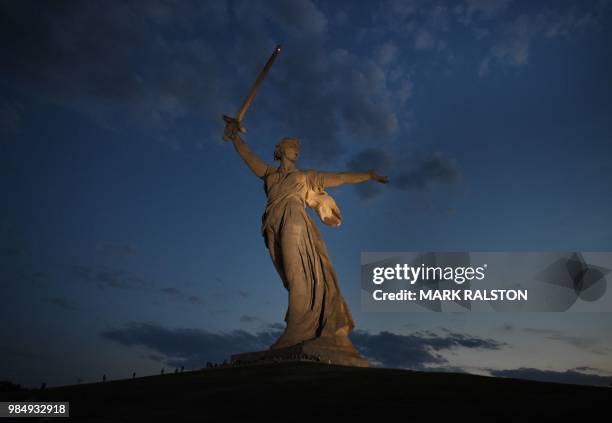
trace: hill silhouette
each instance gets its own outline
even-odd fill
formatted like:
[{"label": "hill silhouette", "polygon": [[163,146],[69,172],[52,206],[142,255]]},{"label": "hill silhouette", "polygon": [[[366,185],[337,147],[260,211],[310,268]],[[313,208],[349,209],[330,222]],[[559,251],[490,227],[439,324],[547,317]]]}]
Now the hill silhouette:
[{"label": "hill silhouette", "polygon": [[307,421],[336,418],[377,418],[394,417],[414,421],[449,419],[487,420],[496,422],[511,421],[544,421],[592,418],[598,415],[600,419],[608,413],[612,390],[606,387],[583,386],[489,377],[457,373],[437,373],[393,369],[348,367],[309,362],[287,362],[252,366],[220,368],[95,383],[3,393],[3,401],[70,401],[70,420],[105,421],[205,421],[211,418],[226,420]]}]

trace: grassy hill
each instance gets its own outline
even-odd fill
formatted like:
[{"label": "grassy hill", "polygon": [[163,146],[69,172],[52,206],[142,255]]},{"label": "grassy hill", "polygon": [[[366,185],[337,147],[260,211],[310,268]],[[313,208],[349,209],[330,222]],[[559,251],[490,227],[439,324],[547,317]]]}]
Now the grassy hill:
[{"label": "grassy hill", "polygon": [[344,367],[310,362],[293,362],[244,367],[212,369],[131,379],[0,394],[3,401],[69,401],[71,420],[85,418],[89,421],[231,421],[276,420],[297,421],[343,418],[399,419],[409,421],[421,421],[444,418],[449,419],[501,421],[545,421],[573,419],[590,419],[600,413],[599,419],[608,420],[612,388],[570,385],[447,373],[420,372],[392,369]]}]

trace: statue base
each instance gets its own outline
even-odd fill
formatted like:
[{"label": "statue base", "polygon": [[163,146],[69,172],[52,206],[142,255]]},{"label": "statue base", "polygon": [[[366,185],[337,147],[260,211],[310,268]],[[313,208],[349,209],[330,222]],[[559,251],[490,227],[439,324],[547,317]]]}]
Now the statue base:
[{"label": "statue base", "polygon": [[292,346],[269,350],[236,354],[231,356],[231,363],[235,365],[265,363],[277,361],[316,361],[324,363],[360,367],[369,367],[369,362],[363,357],[359,353],[348,339],[342,342],[333,339],[317,338],[312,340],[306,341]]}]

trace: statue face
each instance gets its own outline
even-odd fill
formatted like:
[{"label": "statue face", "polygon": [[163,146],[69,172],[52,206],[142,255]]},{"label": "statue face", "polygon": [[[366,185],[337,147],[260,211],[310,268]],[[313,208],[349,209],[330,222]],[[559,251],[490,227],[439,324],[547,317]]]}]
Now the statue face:
[{"label": "statue face", "polygon": [[291,161],[295,161],[298,159],[299,155],[299,148],[297,145],[293,144],[288,144],[282,147],[283,155],[284,156]]}]

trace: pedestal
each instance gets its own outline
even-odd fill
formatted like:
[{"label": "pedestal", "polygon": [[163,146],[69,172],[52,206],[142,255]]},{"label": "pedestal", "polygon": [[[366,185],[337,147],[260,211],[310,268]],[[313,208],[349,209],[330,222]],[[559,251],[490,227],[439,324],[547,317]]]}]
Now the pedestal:
[{"label": "pedestal", "polygon": [[237,354],[231,355],[231,362],[236,365],[262,363],[274,361],[290,361],[311,360],[334,364],[361,367],[369,367],[369,362],[363,357],[359,353],[348,339],[344,341],[333,339],[318,338],[287,347],[283,348]]}]

